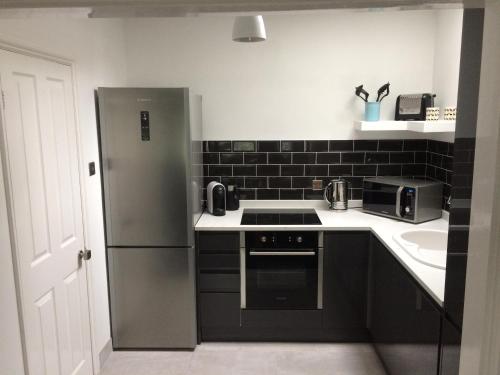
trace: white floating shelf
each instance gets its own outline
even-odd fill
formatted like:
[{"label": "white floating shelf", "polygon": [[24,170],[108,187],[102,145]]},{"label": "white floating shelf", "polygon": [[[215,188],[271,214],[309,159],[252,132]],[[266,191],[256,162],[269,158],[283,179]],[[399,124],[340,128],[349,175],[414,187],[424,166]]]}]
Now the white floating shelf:
[{"label": "white floating shelf", "polygon": [[372,122],[366,121],[355,121],[354,126],[356,130],[364,132],[375,131],[407,131],[423,133],[438,133],[455,132],[455,121],[443,120],[439,120],[437,121],[376,121]]},{"label": "white floating shelf", "polygon": [[455,120],[439,120],[437,121],[408,121],[407,124],[408,130],[411,131],[424,133],[447,132],[455,132]]}]

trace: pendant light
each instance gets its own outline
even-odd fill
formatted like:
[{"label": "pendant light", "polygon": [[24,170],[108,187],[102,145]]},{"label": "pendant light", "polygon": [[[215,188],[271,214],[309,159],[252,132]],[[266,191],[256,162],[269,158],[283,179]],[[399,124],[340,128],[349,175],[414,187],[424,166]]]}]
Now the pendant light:
[{"label": "pendant light", "polygon": [[266,32],[264,23],[263,18],[260,14],[255,16],[236,16],[233,27],[232,40],[238,42],[258,42],[266,40]]}]

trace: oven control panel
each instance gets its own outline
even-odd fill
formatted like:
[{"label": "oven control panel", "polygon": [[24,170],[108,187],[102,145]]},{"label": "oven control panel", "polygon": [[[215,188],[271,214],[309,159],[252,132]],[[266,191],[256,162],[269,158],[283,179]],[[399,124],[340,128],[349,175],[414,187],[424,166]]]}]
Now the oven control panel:
[{"label": "oven control panel", "polygon": [[290,232],[286,231],[260,231],[258,232],[246,232],[245,235],[246,247],[255,248],[316,248],[318,244],[318,232],[310,231],[304,232],[296,231]]}]

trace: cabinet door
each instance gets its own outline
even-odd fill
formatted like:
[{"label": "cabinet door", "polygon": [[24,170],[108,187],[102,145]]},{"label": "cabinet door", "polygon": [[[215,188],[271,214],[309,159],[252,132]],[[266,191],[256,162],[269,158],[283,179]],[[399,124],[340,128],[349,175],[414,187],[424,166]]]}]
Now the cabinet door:
[{"label": "cabinet door", "polygon": [[461,333],[451,322],[446,319],[443,319],[441,338],[441,356],[440,375],[458,375],[459,373],[461,338]]},{"label": "cabinet door", "polygon": [[438,368],[439,339],[440,331],[440,312],[416,285],[409,274],[385,247],[373,236],[371,252],[371,269],[372,273],[371,292],[371,301],[369,321],[369,328],[376,348],[390,375],[428,375],[437,374]]},{"label": "cabinet door", "polygon": [[366,322],[369,246],[370,232],[351,232],[327,232],[324,236],[324,271],[323,296],[324,300],[323,321],[324,328],[340,333],[338,337],[343,337],[345,341],[358,341],[367,339]]}]

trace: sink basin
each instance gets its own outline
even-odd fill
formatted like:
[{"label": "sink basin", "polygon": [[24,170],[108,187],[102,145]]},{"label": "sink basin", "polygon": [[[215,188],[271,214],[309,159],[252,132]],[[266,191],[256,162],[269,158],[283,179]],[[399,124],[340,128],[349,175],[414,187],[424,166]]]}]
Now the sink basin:
[{"label": "sink basin", "polygon": [[441,269],[446,269],[446,262],[448,235],[448,231],[438,230],[409,230],[394,235],[393,238],[408,254],[416,260],[424,264]]}]

